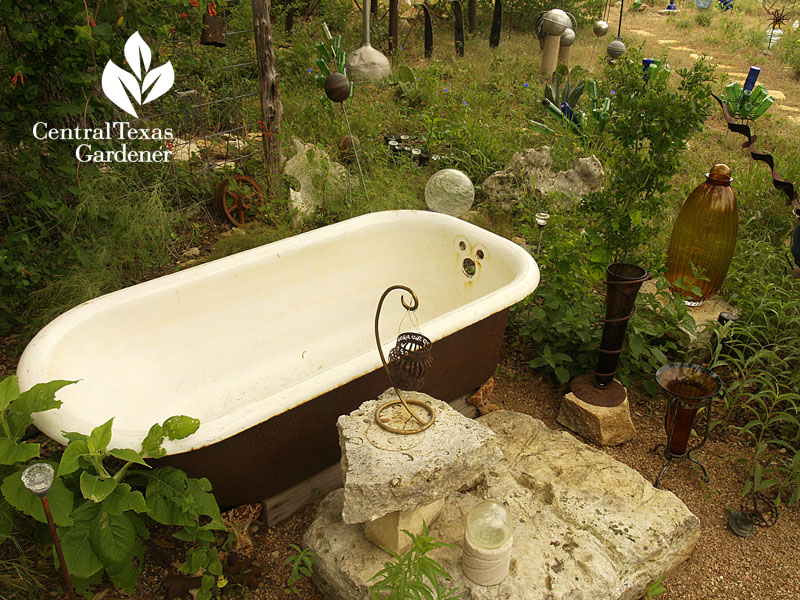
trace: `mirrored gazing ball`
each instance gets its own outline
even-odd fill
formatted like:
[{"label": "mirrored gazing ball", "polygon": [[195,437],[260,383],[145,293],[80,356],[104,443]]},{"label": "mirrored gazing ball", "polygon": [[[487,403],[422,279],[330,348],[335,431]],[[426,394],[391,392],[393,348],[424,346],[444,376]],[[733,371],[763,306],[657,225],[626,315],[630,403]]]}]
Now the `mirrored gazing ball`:
[{"label": "mirrored gazing ball", "polygon": [[574,30],[570,28],[566,28],[560,37],[560,46],[571,46],[575,41],[576,36]]},{"label": "mirrored gazing ball", "polygon": [[596,37],[602,37],[606,35],[609,29],[609,26],[607,22],[603,20],[599,20],[594,23],[593,28],[593,32]]},{"label": "mirrored gazing ball", "polygon": [[343,102],[349,98],[350,94],[350,83],[346,76],[341,73],[335,72],[331,72],[327,77],[325,81],[325,92],[327,97],[333,102]]},{"label": "mirrored gazing ball", "polygon": [[568,27],[572,27],[572,22],[567,13],[560,9],[552,9],[546,13],[542,18],[542,29],[546,35],[560,35]]}]

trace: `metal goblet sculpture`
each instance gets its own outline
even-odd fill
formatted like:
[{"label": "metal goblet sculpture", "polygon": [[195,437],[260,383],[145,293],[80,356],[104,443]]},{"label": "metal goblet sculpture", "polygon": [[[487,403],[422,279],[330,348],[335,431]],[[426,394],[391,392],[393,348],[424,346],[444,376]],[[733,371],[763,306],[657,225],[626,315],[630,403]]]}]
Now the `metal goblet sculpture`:
[{"label": "metal goblet sculpture", "polygon": [[[407,435],[424,431],[434,423],[435,413],[432,407],[422,401],[404,398],[400,390],[417,391],[421,389],[424,383],[424,378],[432,363],[431,351],[432,343],[426,336],[413,332],[402,333],[398,335],[396,345],[390,352],[388,364],[383,352],[379,332],[379,318],[384,299],[392,290],[401,289],[411,294],[413,304],[407,304],[403,296],[400,303],[408,311],[415,311],[419,305],[418,297],[410,288],[400,285],[392,285],[384,291],[379,301],[375,317],[375,338],[381,361],[398,398],[383,404],[376,411],[375,418],[378,425],[389,432]],[[382,419],[382,414],[387,409],[401,404],[419,426],[409,429],[403,429],[390,426],[387,419]],[[425,410],[430,417],[426,420],[412,410],[409,405],[419,406]]]},{"label": "metal goblet sculpture", "polygon": [[[353,90],[353,86],[344,73],[332,72],[326,77],[324,85],[325,93],[330,101],[340,103],[344,115],[349,137],[351,141],[352,154],[355,158],[361,179],[367,202],[369,202],[369,198],[356,144],[352,142],[354,138],[350,125],[345,105],[345,101],[351,97]],[[349,169],[348,172],[348,188],[350,188],[349,181]]]},{"label": "metal goblet sculpture", "polygon": [[613,263],[607,267],[607,289],[604,325],[596,369],[590,374],[580,375],[573,379],[570,385],[572,393],[584,402],[597,406],[613,407],[622,404],[626,397],[625,389],[620,382],[614,379],[619,367],[619,357],[622,351],[628,321],[636,313],[635,300],[641,285],[652,276],[642,267],[629,263]]},{"label": "metal goblet sculpture", "polygon": [[[703,474],[703,480],[707,482],[709,478],[705,468],[691,453],[701,448],[707,440],[710,428],[710,415],[712,398],[722,392],[722,383],[718,375],[709,369],[695,364],[685,363],[670,363],[661,367],[656,373],[655,378],[656,382],[668,395],[664,424],[667,437],[667,444],[660,444],[653,449],[653,453],[663,447],[667,464],[663,467],[655,481],[654,487],[658,488],[661,479],[667,469],[673,462],[687,460],[698,466]],[[699,444],[689,448],[688,443],[697,415],[702,409],[705,414],[705,422],[703,435]]]}]

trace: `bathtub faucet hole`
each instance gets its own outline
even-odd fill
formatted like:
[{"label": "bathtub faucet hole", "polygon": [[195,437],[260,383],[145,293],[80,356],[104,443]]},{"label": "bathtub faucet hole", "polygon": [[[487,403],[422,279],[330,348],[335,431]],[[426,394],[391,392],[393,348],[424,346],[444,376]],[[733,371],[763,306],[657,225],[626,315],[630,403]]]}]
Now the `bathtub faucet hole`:
[{"label": "bathtub faucet hole", "polygon": [[484,258],[484,254],[483,250],[479,249],[476,253],[477,258],[481,260]]},{"label": "bathtub faucet hole", "polygon": [[473,277],[476,273],[477,269],[476,268],[476,263],[470,258],[465,258],[462,263],[462,268],[464,273],[469,277]]},{"label": "bathtub faucet hole", "polygon": [[460,241],[459,244],[459,249],[462,251],[466,250],[466,244],[464,241]]}]

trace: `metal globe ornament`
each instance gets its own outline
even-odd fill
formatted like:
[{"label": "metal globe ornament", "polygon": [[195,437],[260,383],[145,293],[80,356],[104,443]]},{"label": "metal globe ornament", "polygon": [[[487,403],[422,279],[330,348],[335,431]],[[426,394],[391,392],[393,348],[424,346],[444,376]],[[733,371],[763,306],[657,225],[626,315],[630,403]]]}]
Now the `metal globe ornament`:
[{"label": "metal globe ornament", "polygon": [[616,38],[608,45],[607,49],[607,53],[611,60],[615,60],[619,58],[625,54],[626,50],[625,45],[621,39]]},{"label": "metal globe ornament", "polygon": [[572,26],[572,21],[567,13],[560,9],[553,9],[545,13],[542,19],[542,29],[546,35],[551,35],[560,36],[565,29]]},{"label": "metal globe ornament", "polygon": [[593,28],[593,32],[595,36],[599,38],[604,36],[608,33],[609,27],[608,23],[603,20],[599,20],[594,23]]},{"label": "metal globe ornament", "polygon": [[344,102],[350,97],[350,82],[344,74],[337,72],[332,72],[326,77],[324,87],[326,95],[332,102]]},{"label": "metal globe ornament", "polygon": [[566,28],[562,33],[560,37],[560,46],[570,46],[575,43],[576,35],[574,30],[570,28]]}]

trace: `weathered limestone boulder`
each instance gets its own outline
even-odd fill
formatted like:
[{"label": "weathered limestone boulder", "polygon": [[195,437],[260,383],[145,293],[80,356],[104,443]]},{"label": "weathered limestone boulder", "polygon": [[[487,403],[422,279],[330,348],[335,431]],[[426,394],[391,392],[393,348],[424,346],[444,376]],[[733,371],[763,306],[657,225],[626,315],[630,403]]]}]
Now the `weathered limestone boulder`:
[{"label": "weathered limestone boulder", "polygon": [[326,152],[312,144],[305,144],[300,140],[294,137],[293,141],[296,151],[293,157],[287,161],[284,169],[286,174],[296,179],[299,184],[299,190],[289,189],[291,207],[296,211],[296,220],[300,220],[324,204],[325,195],[340,194],[345,191],[347,172],[344,166],[332,160]]},{"label": "weathered limestone boulder", "polygon": [[[451,494],[430,533],[435,539],[453,544],[454,548],[440,548],[430,554],[453,576],[452,586],[461,589],[464,600],[638,600],[654,579],[668,573],[689,556],[700,535],[699,521],[672,492],[656,489],[634,470],[563,432],[552,431],[534,417],[507,411],[494,411],[477,421],[493,430],[504,458],[487,470],[475,487]],[[344,491],[340,489],[324,498],[316,518],[304,536],[304,544],[319,555],[314,567],[314,582],[329,600],[367,600],[370,581],[388,559],[388,555],[366,540],[360,525],[349,525],[342,520]],[[498,586],[478,586],[464,577],[460,566],[466,515],[474,504],[487,497],[502,500],[516,517],[510,573]]]},{"label": "weathered limestone boulder", "polygon": [[636,431],[630,416],[629,402],[626,396],[622,404],[613,407],[597,406],[583,401],[570,391],[564,397],[557,418],[558,423],[586,438],[600,445],[618,445],[631,440],[635,435]]},{"label": "weathered limestone boulder", "polygon": [[397,553],[404,553],[411,545],[411,538],[403,532],[408,531],[418,535],[422,533],[424,524],[431,525],[443,510],[445,498],[440,498],[432,503],[418,507],[411,511],[395,511],[375,520],[364,523],[364,533],[366,538],[377,546],[386,548]]},{"label": "weathered limestone boulder", "polygon": [[483,471],[501,458],[492,431],[478,422],[465,417],[446,403],[419,392],[402,392],[405,399],[424,401],[436,411],[435,423],[423,432],[411,435],[399,435],[384,430],[375,423],[375,411],[382,403],[398,398],[391,388],[377,399],[368,401],[348,415],[340,416],[337,422],[342,458],[341,463],[344,486],[343,518],[345,523],[364,523],[396,511],[411,511],[420,506],[429,504],[474,481]]},{"label": "weathered limestone boulder", "polygon": [[494,173],[484,181],[482,187],[484,192],[490,200],[499,204],[506,210],[510,210],[514,204],[534,192],[545,195],[555,192],[559,195],[561,205],[567,207],[587,193],[601,189],[604,173],[600,161],[594,156],[578,159],[573,162],[569,170],[551,173],[552,161],[548,145],[538,149],[528,149],[514,154],[507,168]]}]

